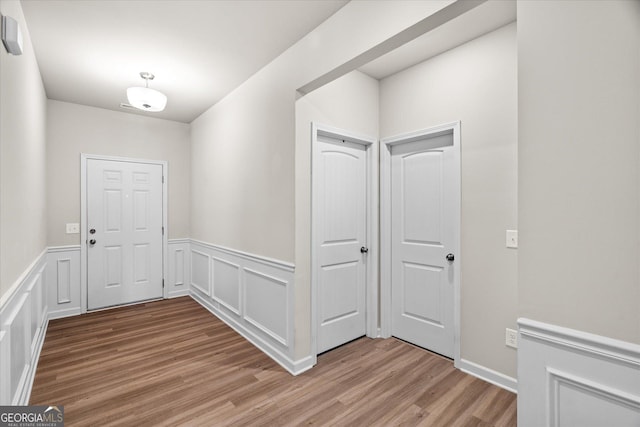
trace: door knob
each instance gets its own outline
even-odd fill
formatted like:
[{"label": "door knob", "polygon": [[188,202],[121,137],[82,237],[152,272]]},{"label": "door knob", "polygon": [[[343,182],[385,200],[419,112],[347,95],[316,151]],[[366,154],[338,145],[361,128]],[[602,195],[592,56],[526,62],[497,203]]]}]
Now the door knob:
[{"label": "door knob", "polygon": [[368,253],[369,249],[368,251],[368,248],[367,248],[363,246],[363,247],[360,248],[360,252],[363,253]]},{"label": "door knob", "polygon": [[94,239],[92,239],[88,242],[92,245],[94,245],[96,242],[96,240]]},{"label": "door knob", "polygon": [[455,258],[453,254],[451,253],[450,253],[446,255],[446,260],[449,261],[454,261]]},{"label": "door knob", "polygon": [[95,234],[96,230],[93,228],[89,230],[90,235],[91,234]]}]

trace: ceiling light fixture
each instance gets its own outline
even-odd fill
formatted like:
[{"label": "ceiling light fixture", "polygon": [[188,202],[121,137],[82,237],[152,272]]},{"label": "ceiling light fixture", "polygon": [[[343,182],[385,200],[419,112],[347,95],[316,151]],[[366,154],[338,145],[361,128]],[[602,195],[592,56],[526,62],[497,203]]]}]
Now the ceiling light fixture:
[{"label": "ceiling light fixture", "polygon": [[167,102],[167,97],[159,91],[148,88],[149,80],[154,80],[155,76],[151,73],[147,72],[141,72],[140,75],[145,81],[145,87],[131,87],[127,89],[127,97],[130,104],[136,108],[144,111],[153,112],[163,111]]}]

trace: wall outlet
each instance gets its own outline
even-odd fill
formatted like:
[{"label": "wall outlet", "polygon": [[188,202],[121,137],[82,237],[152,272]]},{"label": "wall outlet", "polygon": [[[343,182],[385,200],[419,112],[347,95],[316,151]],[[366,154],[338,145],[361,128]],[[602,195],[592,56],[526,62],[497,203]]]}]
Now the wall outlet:
[{"label": "wall outlet", "polygon": [[78,223],[67,223],[66,226],[66,233],[69,234],[79,234],[80,232],[80,227]]},{"label": "wall outlet", "polygon": [[514,348],[517,348],[517,335],[518,337],[517,331],[509,328],[506,328],[505,341],[506,346]]},{"label": "wall outlet", "polygon": [[509,248],[518,248],[518,231],[516,230],[506,230],[506,247]]}]

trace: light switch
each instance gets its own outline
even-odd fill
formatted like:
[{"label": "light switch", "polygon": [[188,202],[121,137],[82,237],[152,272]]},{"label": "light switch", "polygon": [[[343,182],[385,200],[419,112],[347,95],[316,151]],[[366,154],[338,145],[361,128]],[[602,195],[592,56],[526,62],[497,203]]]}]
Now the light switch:
[{"label": "light switch", "polygon": [[79,234],[80,230],[79,225],[78,223],[67,223],[66,226],[66,233],[69,234]]},{"label": "light switch", "polygon": [[518,231],[516,230],[506,230],[506,247],[509,248],[518,248]]}]

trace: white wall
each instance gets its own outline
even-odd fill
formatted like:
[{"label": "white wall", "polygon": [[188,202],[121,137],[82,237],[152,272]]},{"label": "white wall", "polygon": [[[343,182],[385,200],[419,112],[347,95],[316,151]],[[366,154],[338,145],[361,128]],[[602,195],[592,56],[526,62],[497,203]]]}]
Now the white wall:
[{"label": "white wall", "polygon": [[296,327],[298,347],[298,357],[309,354],[310,348],[309,334],[311,326],[309,317],[311,299],[310,292],[311,270],[310,266],[311,232],[311,123],[313,122],[338,128],[357,134],[377,139],[378,133],[379,88],[378,81],[358,71],[354,71],[322,87],[299,99],[296,104],[295,195],[296,199],[295,222],[296,273],[295,277],[296,287]]},{"label": "white wall", "polygon": [[517,229],[517,73],[516,24],[514,23],[380,81],[380,137],[384,138],[449,122],[461,120],[461,308],[461,358],[511,377],[516,377],[516,350],[505,347],[505,327],[516,328],[517,310],[517,250],[505,248],[505,229]]},{"label": "white wall", "polygon": [[3,45],[0,45],[0,307],[4,302],[4,298],[11,287],[44,250],[46,243],[46,207],[45,184],[46,156],[45,136],[46,120],[46,96],[19,0],[1,0],[0,13],[11,17],[18,21],[23,35],[23,54],[19,56],[8,55]]},{"label": "white wall", "polygon": [[49,212],[48,219],[48,246],[79,245],[80,234],[66,234],[65,223],[80,223],[80,154],[83,153],[168,161],[168,215],[169,239],[189,237],[190,159],[189,125],[171,121],[57,101],[49,100],[47,112],[48,117],[47,132],[47,192]]},{"label": "white wall", "polygon": [[[290,262],[294,261],[294,164],[295,116],[294,107],[297,89],[347,62],[444,7],[452,1],[417,2],[413,1],[379,1],[375,2],[351,2],[211,108],[192,123],[192,193],[191,215],[192,238]],[[350,41],[345,43],[345,33]]]},{"label": "white wall", "polygon": [[[380,47],[380,54],[388,47],[379,45],[451,3],[447,0],[427,2],[399,1],[351,2],[220,101],[191,124],[192,163],[191,234],[194,239],[296,264],[296,206],[308,206],[308,199],[296,200],[295,187],[295,112],[296,90],[368,51]],[[308,302],[295,307],[296,325],[296,358],[308,353],[310,338]],[[309,282],[295,282],[296,300],[308,290]],[[299,319],[306,319],[299,326]]]},{"label": "white wall", "polygon": [[640,1],[548,2],[518,2],[519,219],[520,239],[518,274],[519,316],[640,344],[640,234],[640,128]]}]

